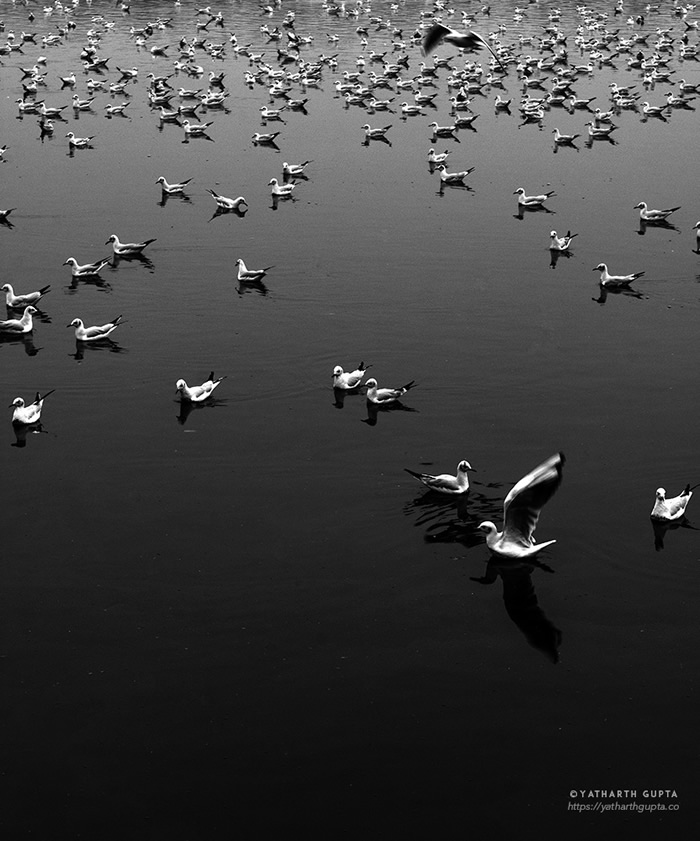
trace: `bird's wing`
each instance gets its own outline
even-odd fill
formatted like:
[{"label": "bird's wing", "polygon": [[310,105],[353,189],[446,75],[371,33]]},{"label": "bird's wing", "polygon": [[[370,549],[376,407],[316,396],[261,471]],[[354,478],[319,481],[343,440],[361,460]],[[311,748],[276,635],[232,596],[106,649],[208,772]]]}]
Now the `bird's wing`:
[{"label": "bird's wing", "polygon": [[555,492],[561,482],[564,457],[562,453],[558,453],[546,460],[517,482],[506,497],[504,504],[504,535],[510,540],[529,546],[542,508]]},{"label": "bird's wing", "polygon": [[452,30],[436,22],[428,30],[423,38],[422,47],[422,51],[425,56],[428,56],[439,44],[445,35],[450,34]]}]

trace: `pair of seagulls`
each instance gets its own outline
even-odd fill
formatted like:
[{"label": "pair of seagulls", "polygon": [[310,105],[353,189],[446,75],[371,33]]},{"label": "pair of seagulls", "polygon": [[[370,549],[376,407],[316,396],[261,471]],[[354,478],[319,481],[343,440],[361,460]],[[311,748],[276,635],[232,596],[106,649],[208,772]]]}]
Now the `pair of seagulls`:
[{"label": "pair of seagulls", "polygon": [[[556,543],[554,539],[537,544],[533,538],[541,510],[560,485],[565,459],[563,453],[557,453],[544,461],[517,482],[505,498],[503,510],[503,528],[500,532],[492,521],[481,522],[477,528],[486,533],[486,544],[494,555],[506,558],[525,558],[534,556],[546,547]],[[444,494],[455,495],[466,493],[469,489],[468,473],[473,469],[468,461],[464,460],[458,464],[457,475],[445,474],[432,475],[404,469],[430,489]]]},{"label": "pair of seagulls", "polygon": [[[368,402],[379,408],[395,405],[399,402],[401,397],[416,385],[415,381],[411,381],[400,387],[395,388],[389,387],[379,387],[376,378],[370,378],[364,384],[367,389],[366,396]],[[365,373],[370,366],[361,362],[353,371],[345,372],[341,366],[335,366],[333,373],[333,388],[345,391],[355,390],[361,386]]]}]

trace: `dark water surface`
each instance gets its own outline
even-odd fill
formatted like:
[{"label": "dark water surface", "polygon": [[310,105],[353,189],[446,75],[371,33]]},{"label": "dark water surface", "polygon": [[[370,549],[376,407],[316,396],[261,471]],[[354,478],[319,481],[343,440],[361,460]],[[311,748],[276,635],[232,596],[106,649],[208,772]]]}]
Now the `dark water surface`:
[{"label": "dark water surface", "polygon": [[[505,82],[513,113],[494,114],[495,88],[474,97],[475,129],[434,145],[451,150],[449,169],[475,168],[467,189],[444,189],[427,167],[431,121],[450,121],[446,70],[439,70],[436,107],[413,119],[343,104],[332,83],[372,49],[392,56],[392,29],[402,27],[412,76],[423,59],[410,38],[429,2],[374,2],[356,17],[331,15],[319,2],[285,2],[268,16],[253,2],[222,2],[225,27],[209,26],[209,39],[227,44],[223,60],[197,49],[196,63],[226,75],[226,108],[199,111],[212,139],[185,139],[182,127],[161,123],[147,101],[147,73],[172,73],[179,37],[195,35],[195,4],[133,1],[130,15],[102,0],[70,10],[76,26],[56,47],[40,44],[67,16],[0,0],[5,31],[39,33],[21,52],[0,56],[0,208],[17,207],[0,231],[3,277],[21,293],[52,283],[31,338],[0,343],[0,382],[4,404],[49,390],[40,433],[16,438],[7,412],[2,459],[4,521],[2,606],[4,838],[59,839],[506,838],[530,828],[543,838],[682,838],[696,825],[699,538],[692,501],[686,525],[656,536],[648,518],[658,485],[674,494],[700,479],[697,387],[700,260],[692,227],[697,221],[698,111],[675,109],[665,122],[626,111],[616,117],[616,143],[584,144],[586,113],[552,107],[539,125],[518,126],[521,85],[512,66]],[[308,97],[307,112],[286,112],[277,149],[253,145],[262,106],[270,104],[266,85],[244,83],[252,62],[231,50],[230,32],[277,67],[275,48],[259,28],[279,26],[292,9],[297,33],[315,36],[302,57],[338,53],[338,67],[324,67],[320,88],[293,86],[293,96]],[[489,567],[479,521],[501,518],[502,500],[514,482],[557,449],[567,454],[563,486],[543,512],[536,536],[557,541],[533,566]],[[79,55],[91,27],[100,29],[109,84],[123,67],[139,67],[125,117],[105,118],[104,104],[124,99],[98,92],[93,111],[67,115],[43,141],[34,115],[18,116],[21,72],[45,54],[47,86],[37,95],[52,106],[71,102],[58,77],[76,71],[80,98],[88,93]],[[540,35],[556,5],[573,64],[589,60],[576,48],[577,6],[566,2],[532,4],[518,21],[514,3],[466,4],[444,19],[459,28],[462,8],[476,15],[475,29],[518,48],[518,35]],[[334,406],[330,371],[362,361],[384,386],[417,380],[402,410],[369,416],[362,393]],[[146,262],[122,261],[103,270],[100,283],[72,282],[65,258],[84,263],[107,255],[111,232],[126,242],[154,237]],[[452,471],[464,457],[478,470],[467,502],[431,497],[402,468]],[[624,56],[577,81],[575,91],[606,109],[610,82],[643,84]],[[613,19],[613,3],[590,3],[623,35],[660,28],[686,29],[667,1],[639,27],[626,24],[645,4],[630,3]],[[679,811],[583,813],[568,809],[590,790],[636,790],[636,795],[602,802],[679,805]],[[226,376],[212,404],[183,413],[175,394],[176,379],[201,383],[211,370]],[[96,325],[124,314],[112,345],[78,348],[67,325],[75,316]],[[602,260],[616,273],[646,271],[632,294],[601,295],[593,268]],[[282,176],[282,162],[312,161],[290,200],[272,204],[268,181]],[[635,203],[680,207],[673,227],[640,229]],[[546,212],[518,214],[514,189],[557,191]],[[549,230],[579,232],[571,255],[550,268]],[[262,288],[238,286],[234,262],[240,256],[252,267],[273,265]],[[208,189],[248,199],[247,214],[217,214]],[[676,79],[700,82],[700,63],[678,59],[677,40],[671,54]],[[158,178],[191,180],[186,196],[161,202]],[[173,19],[139,48],[129,31],[161,16]],[[576,148],[552,149],[553,127],[583,134]],[[388,143],[362,143],[366,123],[391,126]],[[68,131],[94,137],[93,148],[68,153]],[[174,87],[206,88],[208,80],[177,75]],[[663,83],[641,97],[657,104],[671,88]],[[169,58],[152,58],[152,43],[170,44]],[[359,24],[371,28],[367,48],[360,45]],[[378,31],[370,15],[392,22]]]}]

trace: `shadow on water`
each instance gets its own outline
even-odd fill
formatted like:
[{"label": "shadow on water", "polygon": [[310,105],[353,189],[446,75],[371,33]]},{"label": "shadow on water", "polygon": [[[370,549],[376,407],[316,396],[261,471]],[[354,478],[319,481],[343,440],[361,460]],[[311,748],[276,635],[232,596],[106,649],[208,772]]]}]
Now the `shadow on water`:
[{"label": "shadow on water", "polygon": [[684,515],[681,519],[673,521],[668,521],[658,520],[650,518],[650,522],[652,526],[654,535],[654,546],[657,551],[661,551],[664,547],[664,542],[667,532],[676,530],[682,528],[693,530],[700,530],[691,524]]}]

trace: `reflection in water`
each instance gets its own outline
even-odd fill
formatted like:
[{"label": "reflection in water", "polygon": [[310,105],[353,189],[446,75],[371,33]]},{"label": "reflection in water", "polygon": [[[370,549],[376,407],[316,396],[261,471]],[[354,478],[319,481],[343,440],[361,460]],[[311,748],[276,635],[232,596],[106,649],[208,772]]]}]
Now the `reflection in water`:
[{"label": "reflection in water", "polygon": [[239,296],[241,296],[247,293],[256,292],[265,297],[268,293],[268,287],[261,281],[239,281],[236,290]]},{"label": "reflection in water", "polygon": [[249,208],[235,208],[229,209],[218,206],[209,220],[210,222],[219,217],[224,216],[229,216],[234,215],[243,218],[246,214]]},{"label": "reflection in water", "polygon": [[686,528],[692,530],[700,530],[689,522],[684,515],[681,519],[672,521],[670,520],[661,520],[650,518],[654,534],[654,545],[657,552],[664,548],[664,539],[667,532],[681,528]]},{"label": "reflection in water", "polygon": [[639,223],[639,227],[637,231],[638,235],[645,235],[648,228],[658,228],[675,231],[680,233],[680,229],[672,223],[667,220],[651,221],[644,220],[640,218]]},{"label": "reflection in water", "polygon": [[125,255],[120,255],[114,254],[113,257],[112,267],[116,269],[121,262],[132,263],[142,263],[151,273],[155,267],[151,259],[142,253],[135,253],[137,254]]},{"label": "reflection in water", "polygon": [[592,298],[593,301],[602,305],[606,302],[608,295],[622,295],[639,299],[645,299],[645,296],[641,293],[628,287],[620,288],[610,288],[602,286],[599,286],[599,298]]},{"label": "reflection in water", "polygon": [[569,259],[573,256],[572,252],[568,251],[558,251],[550,249],[550,268],[555,269],[560,258],[565,257],[563,258]]},{"label": "reflection in water", "polygon": [[117,343],[109,337],[89,342],[85,342],[76,340],[76,350],[74,354],[68,354],[78,361],[83,361],[86,350],[89,353],[95,351],[106,351],[114,353],[118,353],[127,352]]},{"label": "reflection in water", "polygon": [[183,426],[185,425],[192,412],[226,405],[227,399],[220,399],[212,397],[203,402],[195,403],[188,400],[183,400],[179,401],[180,411],[176,417],[179,424]]},{"label": "reflection in water", "polygon": [[418,412],[416,408],[409,407],[397,400],[388,405],[382,405],[380,406],[368,400],[366,402],[368,417],[362,420],[362,422],[374,427],[377,423],[379,414],[397,411],[412,412]]},{"label": "reflection in water", "polygon": [[550,567],[536,560],[505,559],[492,556],[488,562],[485,574],[480,577],[471,577],[471,580],[486,585],[493,584],[500,576],[503,586],[503,599],[508,615],[524,635],[529,644],[544,653],[553,664],[559,661],[558,651],[562,640],[562,633],[545,614],[539,604],[531,578],[531,574],[536,567],[550,573],[554,572]]},{"label": "reflection in water", "polygon": [[0,344],[23,344],[25,352],[28,356],[35,356],[41,348],[35,347],[32,333],[16,334],[12,334],[0,333]]},{"label": "reflection in water", "polygon": [[38,434],[43,433],[48,434],[48,431],[43,429],[41,422],[33,424],[17,424],[13,423],[12,427],[15,434],[15,441],[10,446],[18,448],[26,448],[27,436],[31,434]]},{"label": "reflection in water", "polygon": [[[81,284],[90,285],[94,286],[106,292],[110,292],[112,290],[112,286],[107,282],[99,275],[92,275],[79,277],[75,276],[71,276],[71,281],[69,285],[65,287],[68,290],[69,294],[73,294],[79,289]],[[114,270],[114,266],[110,267]]]}]

